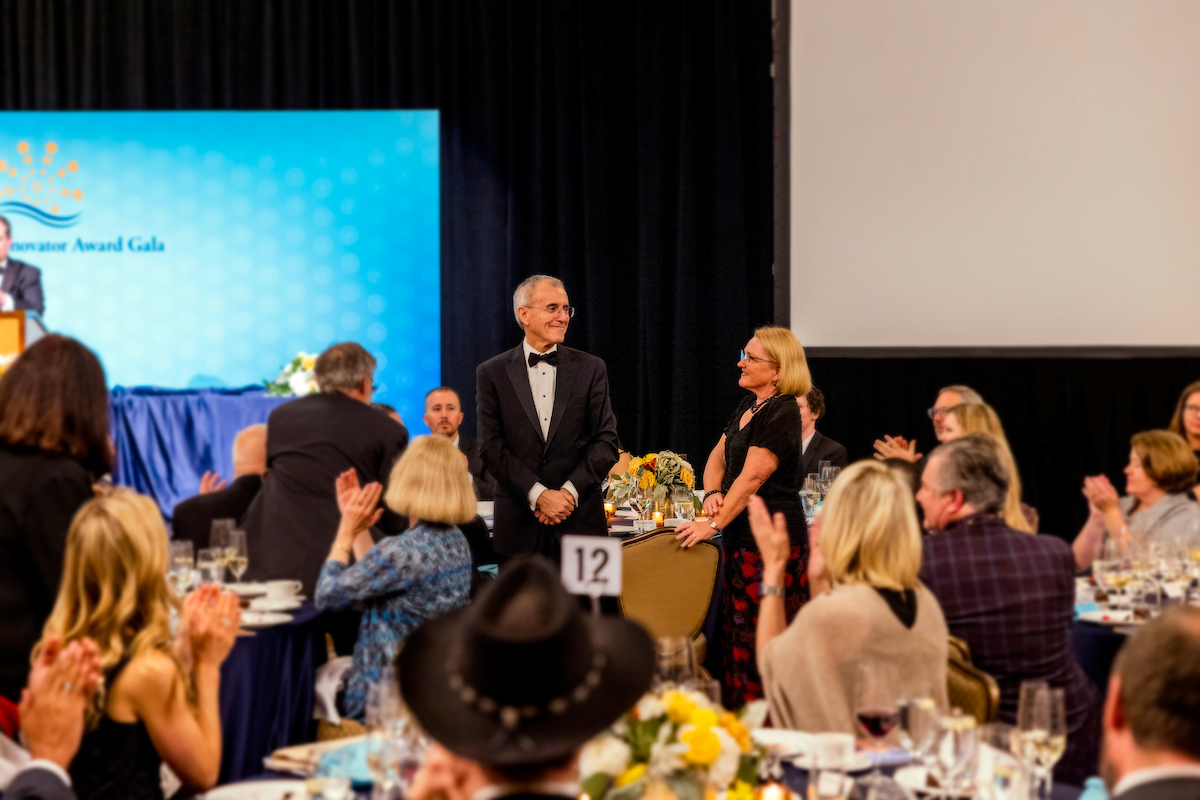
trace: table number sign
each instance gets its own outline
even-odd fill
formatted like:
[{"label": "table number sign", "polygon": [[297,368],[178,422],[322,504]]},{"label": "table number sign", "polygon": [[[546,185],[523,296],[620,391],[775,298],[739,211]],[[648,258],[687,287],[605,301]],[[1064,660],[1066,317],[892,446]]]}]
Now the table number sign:
[{"label": "table number sign", "polygon": [[619,596],[621,589],[621,540],[598,536],[564,535],[561,541],[562,562],[561,575],[563,583],[568,592],[597,598],[601,596]]}]

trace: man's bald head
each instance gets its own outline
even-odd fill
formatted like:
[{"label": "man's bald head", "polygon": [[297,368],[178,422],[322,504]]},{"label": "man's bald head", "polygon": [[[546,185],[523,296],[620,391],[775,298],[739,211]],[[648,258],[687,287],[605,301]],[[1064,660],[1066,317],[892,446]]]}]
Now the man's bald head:
[{"label": "man's bald head", "polygon": [[267,424],[257,424],[244,429],[237,434],[233,446],[233,461],[235,477],[253,474],[262,474],[266,472],[267,464]]}]

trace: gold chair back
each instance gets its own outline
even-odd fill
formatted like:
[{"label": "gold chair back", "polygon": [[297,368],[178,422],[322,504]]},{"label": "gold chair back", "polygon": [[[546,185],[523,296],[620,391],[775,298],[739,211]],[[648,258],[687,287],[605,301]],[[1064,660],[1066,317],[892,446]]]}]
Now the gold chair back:
[{"label": "gold chair back", "polygon": [[950,636],[947,672],[947,689],[949,704],[974,717],[979,725],[997,721],[1000,703],[1000,693],[998,685],[993,677],[973,665],[970,660],[969,649],[964,641]]},{"label": "gold chair back", "polygon": [[622,548],[622,590],[619,603],[622,615],[641,623],[656,639],[665,636],[686,636],[698,641],[698,657],[703,661],[703,637],[701,632],[712,597],[714,584],[720,561],[719,548],[709,540],[684,550],[675,539],[674,528],[660,528],[624,541]]}]

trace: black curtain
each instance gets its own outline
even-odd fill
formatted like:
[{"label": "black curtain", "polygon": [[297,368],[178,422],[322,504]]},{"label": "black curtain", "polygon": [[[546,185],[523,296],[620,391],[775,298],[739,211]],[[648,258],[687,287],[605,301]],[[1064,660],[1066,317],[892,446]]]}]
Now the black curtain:
[{"label": "black curtain", "polygon": [[473,429],[474,368],[481,361],[520,342],[510,303],[514,286],[529,273],[560,275],[578,312],[566,342],[605,358],[622,440],[635,451],[674,447],[701,465],[738,397],[736,351],[772,313],[772,110],[770,1],[762,0],[178,0],[0,0],[0,108],[16,110],[433,108],[441,113],[442,364],[444,382],[460,390]]},{"label": "black curtain", "polygon": [[874,441],[889,433],[918,439],[918,450],[927,454],[936,444],[931,421],[923,411],[933,405],[940,387],[963,383],[979,391],[1000,416],[1021,474],[1025,501],[1039,510],[1041,530],[1072,540],[1087,518],[1087,504],[1081,493],[1083,475],[1107,474],[1120,492],[1126,484],[1122,472],[1129,459],[1130,437],[1138,431],[1167,427],[1181,390],[1200,375],[1200,358],[941,358],[814,358],[809,361],[815,382],[826,395],[829,410],[817,429],[846,446],[852,459],[871,457]]}]

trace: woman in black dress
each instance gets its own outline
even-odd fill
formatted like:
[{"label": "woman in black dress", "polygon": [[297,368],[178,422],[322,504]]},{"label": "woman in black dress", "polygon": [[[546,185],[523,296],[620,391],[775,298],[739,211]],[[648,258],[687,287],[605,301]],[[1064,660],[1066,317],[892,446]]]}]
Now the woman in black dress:
[{"label": "woman in black dress", "polygon": [[704,507],[709,518],[679,526],[676,537],[685,549],[720,532],[725,556],[725,588],[723,596],[724,705],[735,709],[764,695],[755,659],[755,634],[762,581],[762,562],[747,520],[746,507],[752,494],[762,497],[770,512],[785,514],[792,545],[785,584],[782,588],[789,623],[809,597],[806,575],[808,555],[807,527],[798,494],[803,484],[801,422],[795,396],[807,394],[812,382],[803,349],[789,329],[777,327],[760,327],[741,353],[739,385],[752,394],[740,403],[708,458],[704,473]]},{"label": "woman in black dress", "polygon": [[108,416],[108,395],[102,366],[94,354],[75,339],[49,334],[29,347],[0,379],[0,620],[0,695],[18,701],[29,671],[31,649],[39,638],[58,592],[68,528],[75,512],[93,495],[92,483],[111,469]]}]

